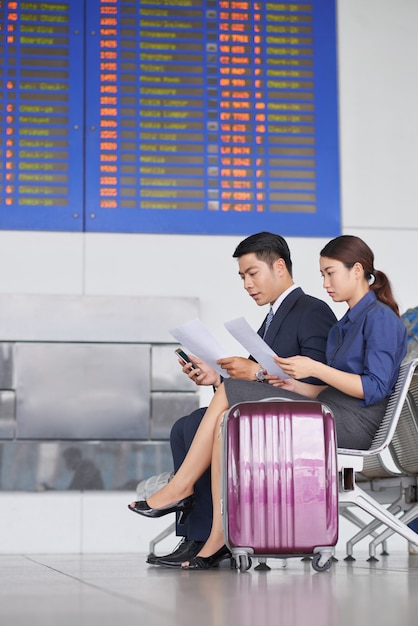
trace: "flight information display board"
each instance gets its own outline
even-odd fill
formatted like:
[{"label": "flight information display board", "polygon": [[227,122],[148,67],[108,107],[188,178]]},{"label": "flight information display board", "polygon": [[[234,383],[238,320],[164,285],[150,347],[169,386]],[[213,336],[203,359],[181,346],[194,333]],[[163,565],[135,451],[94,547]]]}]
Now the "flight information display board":
[{"label": "flight information display board", "polygon": [[21,2],[0,0],[0,228],[5,229],[83,230],[84,192],[83,152],[84,114],[83,57],[84,47],[83,2]]},{"label": "flight information display board", "polygon": [[293,3],[228,0],[99,0],[56,2],[0,2],[3,65],[1,150],[9,158],[2,160],[0,203],[1,228],[7,228],[6,212],[21,228],[31,215],[39,214],[44,229],[116,232],[238,234],[267,230],[298,236],[333,236],[340,232],[335,0],[315,0]]}]

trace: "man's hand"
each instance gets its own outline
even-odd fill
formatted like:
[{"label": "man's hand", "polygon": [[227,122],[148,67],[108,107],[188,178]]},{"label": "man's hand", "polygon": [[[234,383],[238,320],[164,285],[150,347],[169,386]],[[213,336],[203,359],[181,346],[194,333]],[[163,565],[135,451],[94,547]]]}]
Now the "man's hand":
[{"label": "man's hand", "polygon": [[182,370],[197,386],[219,386],[221,381],[220,375],[212,368],[203,361],[197,357],[192,355],[188,355],[192,362],[193,363],[185,363],[179,359],[179,362],[182,366]]},{"label": "man's hand", "polygon": [[261,367],[259,364],[247,358],[239,357],[229,357],[227,358],[220,359],[216,362],[227,372],[231,378],[236,378],[253,381],[256,380],[256,373]]}]

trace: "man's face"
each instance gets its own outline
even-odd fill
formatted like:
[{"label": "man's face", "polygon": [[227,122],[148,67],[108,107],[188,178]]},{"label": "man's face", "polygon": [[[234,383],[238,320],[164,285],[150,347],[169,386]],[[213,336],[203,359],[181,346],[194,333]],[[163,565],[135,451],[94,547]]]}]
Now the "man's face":
[{"label": "man's face", "polygon": [[283,259],[277,259],[271,268],[265,261],[259,260],[254,252],[242,256],[238,259],[239,269],[239,274],[244,283],[244,287],[248,293],[259,306],[274,302],[291,284],[291,280],[284,263]]}]

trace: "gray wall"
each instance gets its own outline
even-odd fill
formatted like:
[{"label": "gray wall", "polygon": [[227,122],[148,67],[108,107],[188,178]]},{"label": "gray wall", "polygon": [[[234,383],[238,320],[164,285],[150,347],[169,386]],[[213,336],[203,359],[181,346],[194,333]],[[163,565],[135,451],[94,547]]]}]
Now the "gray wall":
[{"label": "gray wall", "polygon": [[196,388],[175,364],[174,348],[178,345],[167,330],[199,315],[198,300],[191,298],[170,298],[110,296],[0,294],[0,489],[33,491],[57,489],[133,489],[140,479],[172,468],[168,440],[173,419],[191,412],[198,407],[199,399]]}]

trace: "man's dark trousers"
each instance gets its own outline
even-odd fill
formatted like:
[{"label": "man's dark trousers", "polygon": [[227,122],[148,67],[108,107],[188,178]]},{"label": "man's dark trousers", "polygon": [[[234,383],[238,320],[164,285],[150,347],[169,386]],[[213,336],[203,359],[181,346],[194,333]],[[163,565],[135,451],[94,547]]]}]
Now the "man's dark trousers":
[{"label": "man's dark trousers", "polygon": [[[180,536],[185,536],[188,540],[201,541],[206,541],[210,533],[212,521],[211,473],[210,466],[194,485],[194,492],[196,496],[196,503],[193,510],[182,525],[176,524],[176,534]],[[199,425],[206,411],[206,407],[202,407],[194,411],[189,415],[183,417],[176,421],[172,428],[170,435],[170,441],[174,464],[174,470],[177,471],[186,456]]]}]

